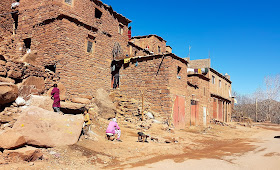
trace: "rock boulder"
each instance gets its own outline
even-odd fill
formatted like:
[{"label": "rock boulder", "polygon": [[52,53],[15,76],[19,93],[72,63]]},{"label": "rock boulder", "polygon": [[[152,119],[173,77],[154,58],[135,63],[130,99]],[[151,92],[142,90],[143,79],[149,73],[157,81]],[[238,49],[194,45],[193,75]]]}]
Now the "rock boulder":
[{"label": "rock boulder", "polygon": [[46,110],[51,111],[53,111],[52,104],[53,104],[53,100],[50,97],[46,96],[31,95],[31,96],[27,103],[31,106],[34,106],[39,107]]},{"label": "rock boulder", "polygon": [[14,84],[10,83],[0,82],[0,105],[3,104],[9,103],[15,101],[18,96],[18,87]]},{"label": "rock boulder", "polygon": [[91,101],[89,99],[85,98],[80,98],[76,97],[78,98],[72,98],[72,102],[76,103],[85,104],[89,104]]},{"label": "rock boulder", "polygon": [[84,109],[86,105],[84,104],[75,103],[71,102],[60,102],[61,106],[61,110],[63,113],[76,114],[83,113]]},{"label": "rock boulder", "polygon": [[14,149],[25,145],[26,143],[25,138],[20,134],[13,130],[10,130],[10,129],[4,132],[5,133],[0,134],[0,148],[9,149]]},{"label": "rock boulder", "polygon": [[110,94],[103,89],[98,89],[96,93],[96,97],[94,99],[95,104],[96,104],[99,109],[99,110],[98,114],[102,117],[106,119],[110,118],[115,117],[115,114],[116,108],[114,104],[110,98],[109,95]]},{"label": "rock boulder", "polygon": [[35,88],[39,91],[38,92],[42,93],[43,92],[45,88],[45,84],[44,79],[43,77],[39,77],[32,76],[28,77],[29,78],[23,80],[22,85],[28,86],[32,85],[36,87]]},{"label": "rock boulder", "polygon": [[0,82],[2,82],[13,83],[14,85],[15,82],[16,81],[10,78],[8,78],[0,77]]},{"label": "rock boulder", "polygon": [[26,161],[28,162],[32,162],[43,158],[43,154],[40,149],[29,146],[14,150],[5,150],[3,153],[3,157],[10,162],[18,162],[18,160]]},{"label": "rock boulder", "polygon": [[77,142],[81,132],[84,120],[83,115],[61,115],[55,112],[52,112],[38,107],[30,106],[22,111],[22,113],[17,120],[14,125],[12,129],[19,133],[23,135],[28,145],[31,145],[43,147],[51,147],[75,144]]}]

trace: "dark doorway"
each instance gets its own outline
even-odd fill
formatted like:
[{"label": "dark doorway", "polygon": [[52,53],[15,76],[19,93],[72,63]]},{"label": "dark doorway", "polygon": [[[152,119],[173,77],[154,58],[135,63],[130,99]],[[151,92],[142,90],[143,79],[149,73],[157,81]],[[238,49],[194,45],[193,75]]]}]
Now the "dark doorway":
[{"label": "dark doorway", "polygon": [[119,88],[119,72],[122,65],[119,63],[115,61],[113,61],[111,65],[111,75],[112,73],[111,82],[111,87],[114,89]]}]

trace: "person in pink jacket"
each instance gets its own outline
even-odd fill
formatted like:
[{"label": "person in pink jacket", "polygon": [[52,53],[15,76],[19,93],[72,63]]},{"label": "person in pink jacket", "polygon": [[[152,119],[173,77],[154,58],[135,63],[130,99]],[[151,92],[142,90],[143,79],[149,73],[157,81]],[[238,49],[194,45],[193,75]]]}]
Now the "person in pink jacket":
[{"label": "person in pink jacket", "polygon": [[54,112],[60,112],[60,107],[61,107],[60,105],[60,101],[59,90],[56,83],[55,85],[54,83],[53,88],[53,89],[51,93],[52,97],[53,101],[54,100],[53,104],[53,108]]},{"label": "person in pink jacket", "polygon": [[119,126],[118,126],[116,118],[113,118],[112,121],[111,120],[106,131],[106,134],[111,136],[112,135],[118,134],[116,135],[118,135],[117,140],[118,141],[122,142],[121,141],[120,139],[121,131]]}]

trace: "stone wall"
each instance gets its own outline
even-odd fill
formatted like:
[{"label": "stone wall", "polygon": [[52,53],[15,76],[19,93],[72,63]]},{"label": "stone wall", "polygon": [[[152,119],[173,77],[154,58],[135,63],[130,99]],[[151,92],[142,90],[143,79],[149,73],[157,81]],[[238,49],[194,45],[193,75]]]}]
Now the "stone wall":
[{"label": "stone wall", "polygon": [[[16,59],[20,60],[22,56],[26,54],[27,50],[24,40],[31,39],[31,51],[36,50],[37,54],[36,59],[37,63],[41,66],[50,67],[54,67],[56,75],[66,88],[68,96],[75,95],[86,94],[93,95],[98,88],[103,88],[109,91],[111,75],[110,70],[111,61],[114,59],[124,59],[128,53],[128,38],[127,34],[128,30],[127,26],[130,21],[121,15],[112,10],[113,9],[97,0],[89,0],[73,1],[72,5],[67,4],[62,0],[43,0],[39,2],[34,0],[21,0],[19,9],[19,25],[16,36],[20,37],[13,50],[20,54]],[[93,44],[92,52],[87,52],[88,40]],[[95,17],[96,10],[102,13],[100,18]],[[113,55],[113,50],[117,48],[117,54]],[[119,32],[120,25],[124,31]]]},{"label": "stone wall", "polygon": [[210,68],[211,66],[211,60],[209,59],[199,59],[197,60],[188,60],[189,62],[189,67],[192,68],[198,69],[199,68]]},{"label": "stone wall", "polygon": [[188,102],[189,106],[191,104],[191,100],[193,100],[197,101],[198,107],[198,111],[199,117],[198,115],[198,120],[196,120],[196,124],[199,125],[203,125],[203,107],[206,107],[206,125],[209,124],[210,120],[212,119],[211,114],[213,112],[212,108],[213,109],[210,99],[209,84],[209,79],[203,75],[189,75],[189,83],[193,85],[195,85],[198,87],[189,86],[189,96],[188,96],[190,100]]},{"label": "stone wall", "polygon": [[14,20],[13,20],[11,12],[14,11],[11,8],[11,4],[15,1],[11,0],[1,0],[0,3],[0,42],[2,41],[4,36],[7,36],[12,35],[13,31],[13,26]]},{"label": "stone wall", "polygon": [[[154,54],[157,55],[157,54],[161,54],[166,53],[166,41],[158,38],[158,36],[150,35],[149,36],[137,37],[133,37],[132,42],[137,45],[144,49],[148,46],[149,48],[148,50]],[[159,53],[158,47],[160,47],[160,51]]]}]

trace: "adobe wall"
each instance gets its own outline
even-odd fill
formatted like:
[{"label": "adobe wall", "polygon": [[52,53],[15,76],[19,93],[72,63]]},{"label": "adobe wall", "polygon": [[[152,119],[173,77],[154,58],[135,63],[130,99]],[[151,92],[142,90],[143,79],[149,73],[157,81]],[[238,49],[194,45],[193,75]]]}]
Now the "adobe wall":
[{"label": "adobe wall", "polygon": [[141,56],[145,56],[150,55],[146,52],[144,52],[144,49],[140,49],[135,46],[129,45],[128,47],[129,55],[127,56],[132,57]]},{"label": "adobe wall", "polygon": [[[145,49],[148,44],[149,48],[148,50],[151,52],[154,52],[154,55],[161,54],[165,53],[166,51],[166,43],[163,39],[162,41],[158,39],[158,38],[154,36],[149,36],[151,37],[141,38],[140,39],[136,38],[132,39],[132,42],[137,45],[144,49]],[[158,49],[158,45],[161,49],[161,51],[159,54]]]},{"label": "adobe wall", "polygon": [[[31,38],[31,50],[37,50],[37,60],[42,65],[56,65],[56,75],[60,78],[60,82],[64,83],[68,95],[88,94],[92,95],[99,87],[110,91],[110,81],[111,77],[110,70],[110,66],[113,59],[112,50],[118,43],[122,53],[114,58],[117,59],[125,58],[125,55],[128,51],[128,46],[127,25],[122,20],[124,30],[122,35],[118,33],[118,28],[120,23],[118,19],[111,15],[110,11],[106,10],[103,5],[99,6],[89,0],[75,1],[73,6],[66,5],[63,0],[55,0],[53,1],[43,0],[39,2],[34,0],[22,0],[19,8],[20,12],[18,33],[21,38],[20,47],[17,48],[18,53],[26,54],[23,48],[23,39],[27,38]],[[89,35],[93,38],[94,50],[92,54],[86,52],[87,42]],[[102,13],[101,19],[95,18],[95,8],[98,8]],[[88,13],[83,12],[88,10]]]},{"label": "adobe wall", "polygon": [[199,59],[197,60],[188,60],[189,62],[189,67],[192,68],[198,69],[199,68],[209,68],[211,67],[211,63],[210,59]]},{"label": "adobe wall", "polygon": [[189,82],[194,85],[197,85],[198,87],[199,88],[190,87],[190,85],[188,89],[189,91],[189,96],[188,96],[190,100],[188,102],[189,106],[191,104],[191,100],[193,100],[197,101],[198,105],[198,112],[199,114],[198,119],[196,123],[196,125],[203,125],[203,107],[206,107],[206,125],[208,125],[210,123],[212,110],[212,106],[210,101],[209,82],[210,81],[201,78],[197,76],[192,76],[190,77],[189,78]]},{"label": "adobe wall", "polygon": [[170,114],[172,111],[172,105],[169,86],[169,82],[168,80],[170,76],[169,64],[173,59],[169,56],[164,59],[159,69],[160,62],[161,64],[162,59],[161,57],[146,59],[137,59],[139,65],[135,66],[136,61],[132,60],[133,61],[121,68],[120,73],[120,84],[119,89],[122,94],[128,98],[133,98],[139,101],[142,101],[141,91],[145,92],[144,93],[144,102],[152,103],[149,110],[160,114],[162,118],[169,118]]},{"label": "adobe wall", "polygon": [[[211,93],[216,94],[225,98],[229,100],[231,100],[230,96],[229,95],[229,90],[231,93],[231,84],[229,82],[222,78],[218,75],[211,71],[209,71],[207,75],[210,80],[209,85],[210,83],[210,85],[209,89]],[[212,76],[216,77],[215,78],[215,83],[213,84],[212,80]],[[221,88],[219,85],[219,81],[221,81]]]},{"label": "adobe wall", "polygon": [[13,11],[11,8],[11,4],[15,1],[11,0],[1,0],[0,3],[0,42],[2,41],[4,36],[12,35],[13,31],[13,25],[14,21],[12,17],[12,14],[9,13]]},{"label": "adobe wall", "polygon": [[[174,103],[176,96],[183,97],[185,100],[185,125],[188,126],[190,125],[190,106],[188,100],[189,102],[189,90],[187,86],[188,77],[187,74],[187,65],[176,59],[172,58],[169,60],[168,61],[170,73],[169,80],[170,93],[172,102],[172,109],[174,109]],[[181,69],[179,73],[180,74],[177,74],[177,70],[179,66]],[[170,113],[173,114],[173,112]]]},{"label": "adobe wall", "polygon": [[[209,88],[210,94],[214,94],[222,97],[230,101],[232,101],[232,99],[230,96],[229,91],[232,92],[231,87],[231,83],[227,81],[214,72],[210,70],[207,75],[208,76],[210,80],[209,84]],[[232,103],[227,102],[216,98],[215,97],[211,97],[211,101],[212,105],[215,99],[217,101],[217,105],[212,107],[212,115],[211,113],[212,118],[214,118],[213,116],[214,110],[217,110],[217,115],[219,112],[219,107],[221,107],[223,111],[223,116],[222,121],[223,121],[227,122],[231,120],[232,107]],[[212,76],[216,77],[215,78],[215,81],[213,85],[213,80]],[[220,80],[221,82],[221,87],[220,84]],[[214,108],[215,107],[217,108]]]}]

